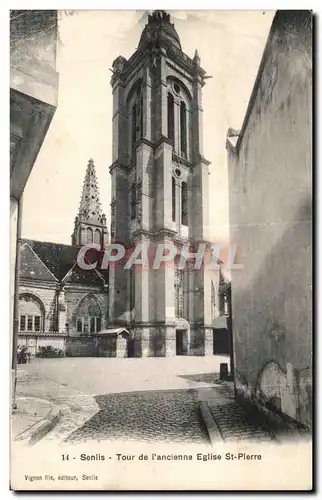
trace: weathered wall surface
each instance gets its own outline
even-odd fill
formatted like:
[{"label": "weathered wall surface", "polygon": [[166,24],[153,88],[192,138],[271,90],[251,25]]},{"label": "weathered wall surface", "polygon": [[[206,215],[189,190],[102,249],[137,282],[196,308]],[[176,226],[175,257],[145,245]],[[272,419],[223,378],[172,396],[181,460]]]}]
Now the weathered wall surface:
[{"label": "weathered wall surface", "polygon": [[60,349],[65,351],[66,343],[66,337],[62,335],[53,334],[49,335],[45,333],[41,334],[27,335],[22,334],[24,333],[19,333],[18,338],[18,345],[27,347],[27,352],[34,356],[38,351],[40,347],[46,347],[50,346],[56,349]]},{"label": "weathered wall surface", "polygon": [[227,140],[229,162],[231,241],[238,245],[244,269],[233,273],[232,300],[236,386],[238,393],[269,405],[309,426],[311,425],[312,331],[311,317],[312,311],[311,285],[312,281],[312,259],[311,255],[312,235],[311,123],[312,119],[311,13],[304,11],[281,11],[276,14],[242,130],[235,149]]},{"label": "weathered wall surface", "polygon": [[11,68],[10,83],[11,88],[38,99],[43,102],[56,106],[57,102],[58,75],[56,71],[57,27],[57,11],[51,10],[45,10],[39,11],[35,10],[25,11],[22,10],[18,11],[11,11],[10,20],[10,64]]}]

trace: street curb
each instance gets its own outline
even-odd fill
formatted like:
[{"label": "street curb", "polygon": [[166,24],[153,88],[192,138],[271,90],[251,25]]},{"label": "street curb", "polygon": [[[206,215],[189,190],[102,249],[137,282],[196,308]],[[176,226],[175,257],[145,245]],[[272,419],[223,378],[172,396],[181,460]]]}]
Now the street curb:
[{"label": "street curb", "polygon": [[62,416],[62,412],[58,406],[53,405],[48,415],[35,424],[23,431],[14,438],[14,441],[26,441],[30,445],[34,445],[55,427],[60,420]]},{"label": "street curb", "polygon": [[223,442],[224,440],[217,424],[208,406],[205,402],[201,402],[200,405],[200,412],[204,423],[208,433],[211,444],[212,445],[219,442]]}]

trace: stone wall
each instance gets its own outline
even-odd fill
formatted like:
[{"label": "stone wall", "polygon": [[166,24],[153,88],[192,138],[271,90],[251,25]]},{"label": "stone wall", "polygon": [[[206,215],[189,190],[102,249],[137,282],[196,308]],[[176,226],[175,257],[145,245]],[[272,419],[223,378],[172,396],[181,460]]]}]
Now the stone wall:
[{"label": "stone wall", "polygon": [[68,337],[66,340],[66,356],[71,357],[119,357],[121,358],[128,357],[128,340],[125,336],[119,335],[110,335],[103,337],[92,335],[94,336],[80,336]]},{"label": "stone wall", "polygon": [[56,349],[60,349],[65,351],[66,345],[66,337],[61,335],[49,334],[48,333],[29,335],[24,335],[23,333],[19,333],[18,338],[18,345],[27,347],[27,352],[34,356],[38,351],[40,347],[45,347],[50,346]]},{"label": "stone wall", "polygon": [[279,11],[275,17],[241,132],[235,148],[228,138],[231,242],[238,245],[244,270],[234,271],[232,283],[232,302],[236,388],[238,394],[271,406],[310,427],[312,416],[311,400],[312,354],[312,215],[312,181],[311,177],[312,119],[311,13],[307,11]]}]

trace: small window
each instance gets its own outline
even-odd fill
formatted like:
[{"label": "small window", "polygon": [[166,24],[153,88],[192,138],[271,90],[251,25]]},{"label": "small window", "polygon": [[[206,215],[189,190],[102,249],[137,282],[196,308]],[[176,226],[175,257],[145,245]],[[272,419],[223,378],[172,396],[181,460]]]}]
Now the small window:
[{"label": "small window", "polygon": [[77,318],[77,332],[79,332],[79,333],[83,331],[82,319],[81,321],[80,317],[78,320]]},{"label": "small window", "polygon": [[33,316],[28,315],[28,319],[27,326],[28,331],[32,331],[33,329]]},{"label": "small window", "polygon": [[26,329],[26,317],[25,315],[21,315],[20,318],[20,331],[25,331]]},{"label": "small window", "polygon": [[90,320],[90,332],[92,333],[96,331],[96,319],[95,317],[91,317]]},{"label": "small window", "polygon": [[40,329],[40,318],[41,320],[40,316],[35,316],[34,321],[34,327],[35,331],[38,331],[39,333]]}]

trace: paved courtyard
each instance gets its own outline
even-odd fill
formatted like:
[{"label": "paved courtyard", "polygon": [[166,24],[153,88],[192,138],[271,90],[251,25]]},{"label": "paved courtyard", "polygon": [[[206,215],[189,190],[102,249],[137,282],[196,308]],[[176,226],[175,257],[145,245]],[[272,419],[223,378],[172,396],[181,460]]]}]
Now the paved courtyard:
[{"label": "paved courtyard", "polygon": [[213,387],[219,375],[220,362],[229,363],[229,356],[184,357],[168,358],[130,358],[126,359],[92,358],[34,359],[31,364],[22,366],[19,370],[18,385],[18,393],[26,395],[46,398],[62,406],[64,417],[58,425],[45,439],[57,439],[66,441],[81,442],[93,439],[97,440],[110,439],[139,440],[171,442],[208,442],[207,434],[200,417],[199,407],[200,391]]}]

